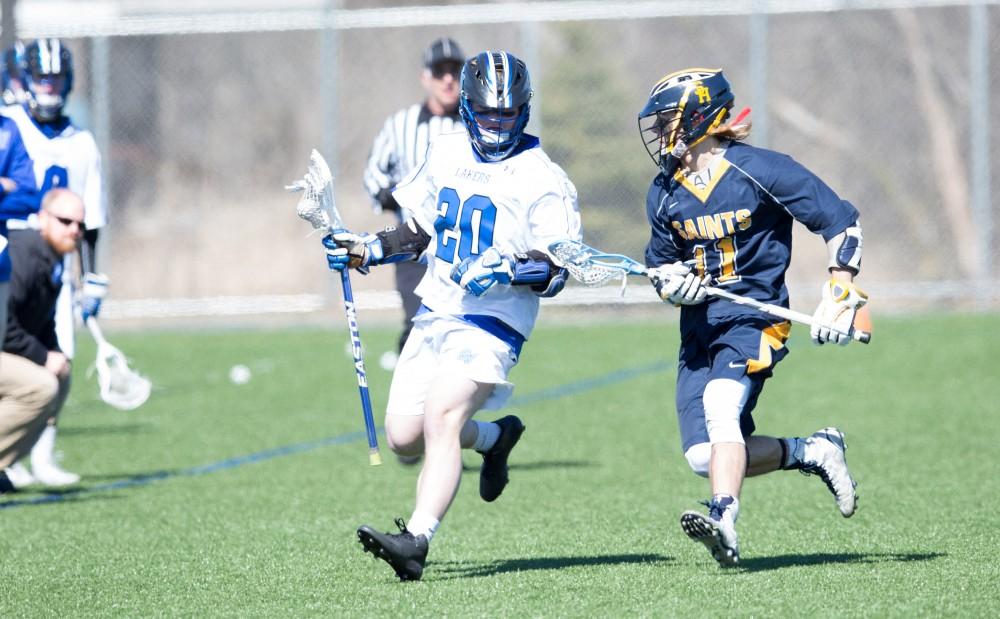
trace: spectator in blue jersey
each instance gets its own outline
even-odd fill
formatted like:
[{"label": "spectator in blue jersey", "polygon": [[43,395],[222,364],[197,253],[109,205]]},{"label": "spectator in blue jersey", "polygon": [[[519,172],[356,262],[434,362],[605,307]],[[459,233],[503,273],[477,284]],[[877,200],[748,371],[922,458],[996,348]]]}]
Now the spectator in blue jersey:
[{"label": "spectator in blue jersey", "polygon": [[660,170],[649,189],[646,206],[651,235],[645,256],[651,282],[663,300],[681,308],[676,406],[684,455],[694,472],[710,479],[711,495],[707,514],[687,510],[681,517],[682,528],[691,539],[703,543],[722,567],[739,563],[738,538],[735,527],[744,477],[791,469],[818,476],[828,485],[844,518],[852,516],[856,507],[855,483],[846,467],[844,433],[830,426],[805,437],[779,438],[757,435],[752,414],[766,380],[786,354],[790,324],[705,294],[708,283],[768,303],[788,307],[788,294],[784,280],[790,261],[793,222],[797,221],[822,238],[829,251],[828,270],[810,336],[816,344],[847,344],[855,313],[868,299],[852,282],[860,267],[862,242],[858,211],[806,168],[785,155],[744,144],[751,126],[745,112],[730,120],[734,96],[723,71],[695,68],[669,74],[655,84],[639,117],[639,128],[648,152]]},{"label": "spectator in blue jersey", "polygon": [[[388,117],[373,143],[364,174],[364,184],[377,212],[392,212],[402,222],[407,217],[392,195],[392,190],[408,174],[423,163],[429,143],[440,134],[462,127],[458,106],[459,100],[459,75],[466,58],[458,44],[452,38],[438,38],[423,52],[423,67],[420,78],[427,97],[423,101],[398,110]],[[392,370],[413,326],[412,320],[420,306],[420,300],[414,291],[426,271],[426,263],[421,261],[400,262],[394,266],[396,288],[401,297],[404,310],[404,325],[395,351],[390,351],[381,356],[380,365],[387,370]]]}]

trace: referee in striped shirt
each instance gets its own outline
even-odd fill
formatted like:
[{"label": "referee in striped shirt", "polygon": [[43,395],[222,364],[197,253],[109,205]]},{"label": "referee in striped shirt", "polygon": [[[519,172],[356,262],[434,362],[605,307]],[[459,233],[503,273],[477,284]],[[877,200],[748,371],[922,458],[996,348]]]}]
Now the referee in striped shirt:
[{"label": "referee in striped shirt", "polygon": [[[434,41],[424,52],[421,82],[427,94],[426,99],[396,112],[387,119],[374,141],[364,174],[365,188],[373,200],[376,212],[392,211],[403,221],[404,215],[391,193],[396,184],[423,162],[429,142],[438,135],[461,125],[458,109],[460,72],[465,62],[464,53],[452,38],[441,38]],[[424,263],[407,261],[394,264],[396,287],[402,298],[405,315],[403,331],[398,342],[398,351],[402,349],[412,327],[412,319],[421,304],[414,292],[426,269]],[[380,360],[380,365],[389,371],[393,368],[398,357],[398,352],[386,352]]]}]

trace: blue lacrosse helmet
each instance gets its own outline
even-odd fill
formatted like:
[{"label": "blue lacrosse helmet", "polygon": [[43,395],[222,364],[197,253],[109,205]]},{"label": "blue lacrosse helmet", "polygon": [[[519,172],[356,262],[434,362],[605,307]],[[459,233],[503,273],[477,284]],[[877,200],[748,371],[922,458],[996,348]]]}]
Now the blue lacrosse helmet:
[{"label": "blue lacrosse helmet", "polygon": [[647,151],[655,163],[670,177],[677,168],[681,158],[687,150],[706,138],[710,130],[721,125],[727,120],[734,102],[734,97],[729,83],[721,69],[690,68],[667,75],[656,82],[651,91],[647,103],[638,116],[639,130]]},{"label": "blue lacrosse helmet", "polygon": [[2,86],[2,98],[5,105],[20,104],[26,100],[23,79],[21,75],[20,64],[24,51],[24,44],[18,41],[3,52],[3,60],[0,66],[0,86]]},{"label": "blue lacrosse helmet", "polygon": [[59,39],[35,39],[27,43],[20,61],[20,70],[29,107],[37,120],[44,122],[51,121],[60,117],[68,95],[72,88],[73,78],[72,53]]},{"label": "blue lacrosse helmet", "polygon": [[460,113],[465,123],[473,147],[484,160],[493,162],[503,160],[515,150],[522,138],[530,116],[530,100],[532,96],[529,73],[525,63],[514,55],[504,51],[484,51],[466,61],[460,77]]}]

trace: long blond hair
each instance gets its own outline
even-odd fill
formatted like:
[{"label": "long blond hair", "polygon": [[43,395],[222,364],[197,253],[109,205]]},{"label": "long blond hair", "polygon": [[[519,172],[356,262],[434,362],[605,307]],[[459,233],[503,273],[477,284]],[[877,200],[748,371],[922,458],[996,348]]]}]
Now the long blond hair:
[{"label": "long blond hair", "polygon": [[749,117],[750,109],[745,107],[733,120],[708,130],[707,134],[721,139],[736,140],[742,140],[748,137],[752,128],[752,122]]}]

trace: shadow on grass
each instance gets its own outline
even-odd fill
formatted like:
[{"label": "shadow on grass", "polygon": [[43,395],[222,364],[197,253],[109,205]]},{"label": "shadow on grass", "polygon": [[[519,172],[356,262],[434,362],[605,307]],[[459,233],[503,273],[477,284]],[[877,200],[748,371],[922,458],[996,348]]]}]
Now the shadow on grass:
[{"label": "shadow on grass", "polygon": [[17,492],[15,499],[0,502],[0,510],[17,507],[25,507],[47,505],[57,503],[74,503],[84,500],[90,500],[96,498],[119,498],[103,494],[109,491],[120,490],[146,485],[156,481],[170,478],[181,474],[176,470],[163,470],[129,475],[98,475],[86,476],[85,480],[90,481],[108,479],[116,480],[103,483],[62,488],[28,488]]},{"label": "shadow on grass", "polygon": [[20,491],[15,495],[22,498],[4,501],[0,501],[0,511],[10,508],[60,504],[70,505],[93,500],[119,500],[124,497],[102,494],[93,494],[82,491],[85,489],[65,489],[63,490],[50,490],[43,494],[26,495],[24,491]]},{"label": "shadow on grass", "polygon": [[946,553],[929,552],[927,553],[834,553],[794,554],[755,558],[741,559],[739,564],[743,571],[766,571],[792,567],[800,567],[830,564],[869,564],[885,562],[898,562],[929,561],[946,556]]},{"label": "shadow on grass", "polygon": [[[574,460],[563,460],[561,461],[546,461],[516,464],[510,463],[508,469],[514,471],[535,471],[551,469],[560,469],[587,468],[595,466],[593,462]],[[467,462],[463,462],[463,472],[474,472],[479,473],[481,462],[478,461],[471,464]]]},{"label": "shadow on grass", "polygon": [[59,435],[64,436],[112,435],[117,434],[136,434],[146,432],[153,428],[153,424],[145,423],[132,423],[128,424],[109,424],[82,426],[75,426],[59,427]]},{"label": "shadow on grass", "polygon": [[672,557],[655,554],[623,554],[615,555],[572,557],[543,557],[527,559],[516,559],[486,563],[477,563],[446,561],[432,561],[430,565],[433,574],[440,575],[437,579],[443,580],[492,576],[503,573],[539,570],[556,570],[575,567],[632,564],[662,564],[675,561]]}]

